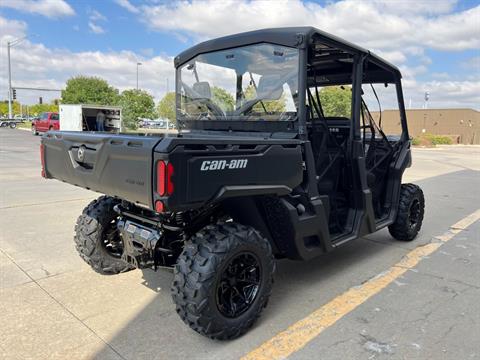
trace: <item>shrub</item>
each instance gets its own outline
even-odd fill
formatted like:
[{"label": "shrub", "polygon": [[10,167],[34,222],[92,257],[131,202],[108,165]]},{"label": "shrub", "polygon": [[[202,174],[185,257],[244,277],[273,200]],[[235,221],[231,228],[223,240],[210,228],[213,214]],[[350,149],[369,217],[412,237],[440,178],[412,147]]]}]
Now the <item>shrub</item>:
[{"label": "shrub", "polygon": [[411,144],[415,146],[428,146],[445,145],[449,145],[453,143],[452,138],[448,136],[440,135],[426,134],[422,134],[412,139]]},{"label": "shrub", "polygon": [[431,145],[438,145],[443,144],[448,145],[452,144],[452,140],[450,137],[441,135],[426,134],[426,138],[433,144]]},{"label": "shrub", "polygon": [[418,137],[416,137],[412,139],[411,142],[412,145],[416,146],[420,145],[420,138]]}]

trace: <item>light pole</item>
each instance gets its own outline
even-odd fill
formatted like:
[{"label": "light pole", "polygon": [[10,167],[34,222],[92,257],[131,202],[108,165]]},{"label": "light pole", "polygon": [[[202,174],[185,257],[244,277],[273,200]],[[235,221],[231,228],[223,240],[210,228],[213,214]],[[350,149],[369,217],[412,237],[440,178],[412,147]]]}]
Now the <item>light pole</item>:
[{"label": "light pole", "polygon": [[424,109],[428,109],[428,103],[430,96],[430,95],[429,91],[426,91],[424,95],[424,101],[425,99],[424,105]]},{"label": "light pole", "polygon": [[11,64],[10,51],[11,47],[17,45],[27,37],[28,36],[23,36],[23,37],[15,39],[15,40],[7,42],[7,47],[8,67],[8,78],[9,86],[8,99],[9,119],[13,119],[12,108],[12,96],[11,75]]},{"label": "light pole", "polygon": [[136,65],[136,88],[138,91],[139,87],[139,66],[143,64],[139,62],[137,62]]}]

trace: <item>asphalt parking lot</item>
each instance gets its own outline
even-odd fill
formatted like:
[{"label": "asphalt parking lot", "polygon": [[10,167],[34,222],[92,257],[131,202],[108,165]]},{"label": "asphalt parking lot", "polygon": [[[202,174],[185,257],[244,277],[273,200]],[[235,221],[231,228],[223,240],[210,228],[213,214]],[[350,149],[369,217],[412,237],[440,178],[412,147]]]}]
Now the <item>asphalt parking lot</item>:
[{"label": "asphalt parking lot", "polygon": [[[480,359],[480,221],[480,147],[453,146],[430,149],[413,149],[414,165],[407,172],[405,180],[419,184],[426,195],[426,216],[420,237],[409,244],[393,240],[385,230],[358,240],[335,252],[306,263],[284,260],[279,262],[273,294],[268,307],[255,327],[240,339],[228,342],[211,341],[190,330],[176,315],[169,291],[172,274],[168,271],[138,270],[114,276],[102,276],[95,273],[77,256],[72,240],[74,223],[86,204],[99,194],[40,177],[39,138],[25,131],[0,129],[0,323],[0,359],[200,359],[268,358],[272,351],[287,350],[279,356],[299,359]],[[301,346],[290,338],[300,338],[318,324],[309,315],[340,298],[347,291],[374,283],[415,249],[427,248],[432,243],[438,244],[433,251],[402,270],[401,274],[355,306],[339,310],[344,312]],[[295,324],[304,325],[280,338],[275,336]]]}]

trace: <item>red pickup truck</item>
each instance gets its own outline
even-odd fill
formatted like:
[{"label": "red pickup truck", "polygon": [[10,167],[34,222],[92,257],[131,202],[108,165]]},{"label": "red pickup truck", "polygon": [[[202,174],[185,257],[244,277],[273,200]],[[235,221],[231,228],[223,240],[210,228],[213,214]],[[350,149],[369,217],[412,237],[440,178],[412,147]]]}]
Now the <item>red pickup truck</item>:
[{"label": "red pickup truck", "polygon": [[44,112],[38,117],[33,120],[32,125],[32,134],[37,135],[41,132],[45,132],[51,130],[59,130],[59,114],[56,112]]}]

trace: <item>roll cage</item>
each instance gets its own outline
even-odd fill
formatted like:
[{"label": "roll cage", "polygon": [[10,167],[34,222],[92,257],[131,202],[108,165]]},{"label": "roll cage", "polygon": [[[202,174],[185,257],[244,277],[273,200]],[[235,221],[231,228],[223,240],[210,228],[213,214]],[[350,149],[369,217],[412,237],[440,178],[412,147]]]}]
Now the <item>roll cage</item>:
[{"label": "roll cage", "polygon": [[267,43],[295,48],[299,50],[298,92],[295,96],[295,103],[297,110],[296,120],[292,122],[273,121],[263,122],[231,120],[215,121],[188,121],[182,120],[178,113],[180,106],[180,98],[178,89],[182,86],[177,75],[176,87],[177,93],[176,101],[177,117],[179,124],[179,129],[200,130],[223,130],[245,132],[259,132],[272,137],[294,137],[308,141],[308,124],[314,113],[321,115],[321,109],[314,109],[314,105],[321,106],[318,102],[317,94],[313,93],[308,89],[326,85],[351,85],[352,93],[349,140],[361,139],[365,118],[361,114],[366,114],[362,100],[362,84],[392,84],[396,87],[397,99],[399,105],[402,130],[401,141],[408,140],[408,132],[401,86],[401,74],[397,67],[367,50],[313,27],[283,28],[267,29],[243,33],[203,42],[181,53],[173,60],[177,71],[183,65],[198,55],[211,52],[256,44]]}]

